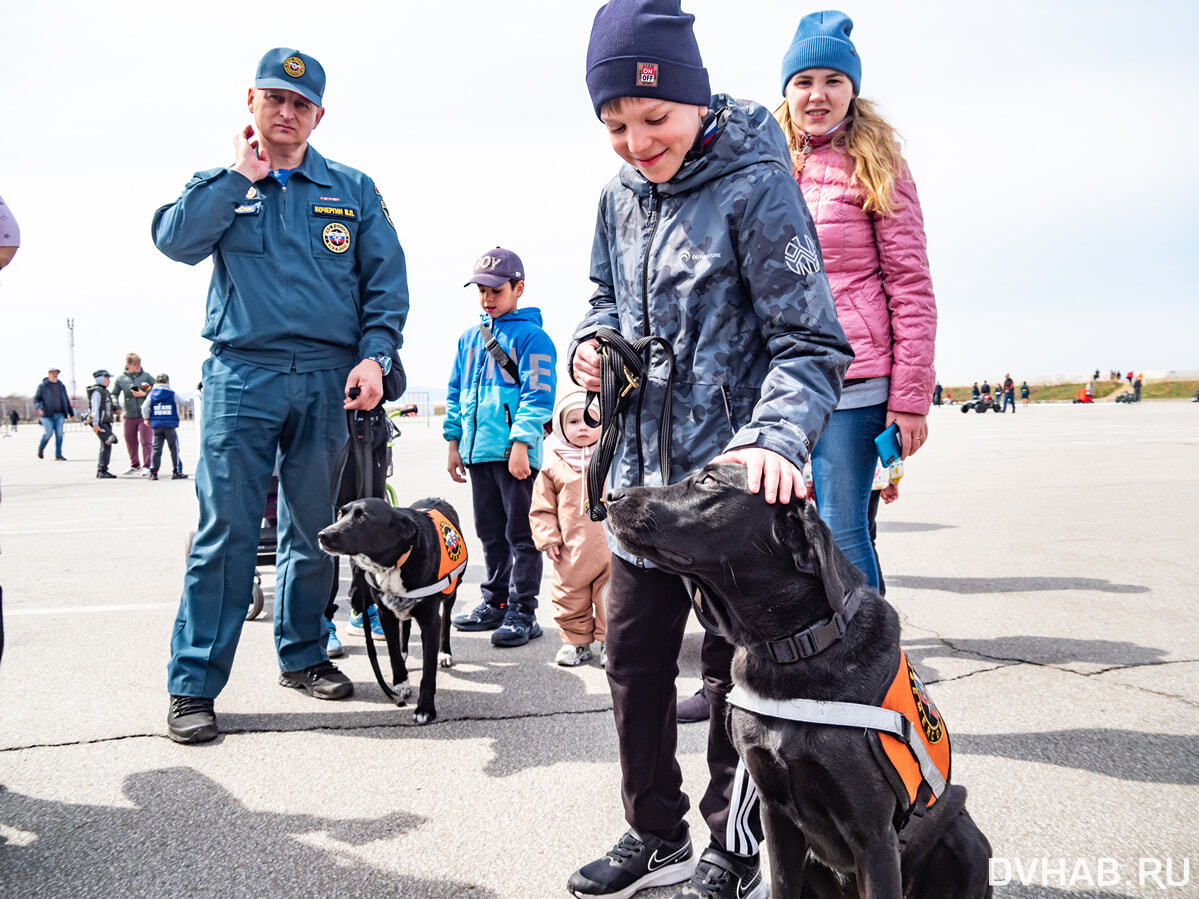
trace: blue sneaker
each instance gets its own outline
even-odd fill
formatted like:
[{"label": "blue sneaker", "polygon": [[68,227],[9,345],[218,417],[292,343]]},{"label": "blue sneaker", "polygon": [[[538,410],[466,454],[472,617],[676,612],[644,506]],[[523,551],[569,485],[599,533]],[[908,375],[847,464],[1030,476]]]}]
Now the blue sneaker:
[{"label": "blue sneaker", "polygon": [[492,646],[511,647],[526,645],[530,640],[541,637],[543,632],[532,612],[525,613],[516,608],[509,606],[501,626],[493,632],[491,639]]},{"label": "blue sneaker", "polygon": [[339,658],[345,655],[344,646],[338,637],[334,623],[326,617],[325,622],[328,628],[328,633],[326,647],[328,658]]},{"label": "blue sneaker", "polygon": [[[353,635],[365,637],[366,633],[363,627],[363,614],[351,610],[348,631]],[[383,639],[384,635],[378,616],[376,606],[372,604],[368,610],[372,636],[379,639]]]}]

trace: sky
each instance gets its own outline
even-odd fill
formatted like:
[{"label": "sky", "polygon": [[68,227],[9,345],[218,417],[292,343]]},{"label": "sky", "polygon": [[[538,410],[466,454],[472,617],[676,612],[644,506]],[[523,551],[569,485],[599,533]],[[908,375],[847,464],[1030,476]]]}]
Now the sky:
[{"label": "sky", "polygon": [[[70,378],[67,319],[74,320],[76,387],[81,390],[97,367],[120,371],[126,351],[138,351],[148,371],[167,371],[177,389],[194,386],[209,345],[199,337],[211,262],[189,267],[161,256],[149,236],[153,211],[175,199],[193,172],[232,163],[232,135],[249,122],[244,99],[259,57],[272,46],[296,47],[319,58],[327,72],[326,115],[310,141],[324,155],[369,173],[384,194],[407,256],[411,304],[402,353],[411,386],[444,390],[458,334],[478,320],[477,292],[462,286],[477,255],[498,244],[519,252],[528,273],[522,306],[538,306],[561,352],[587,309],[589,253],[599,192],[620,165],[589,103],[584,80],[586,44],[597,1],[289,2],[284,13],[231,2],[2,2],[0,41],[0,192],[21,225],[22,247],[0,277],[0,394],[30,394],[52,364]],[[900,131],[922,202],[939,317],[936,367],[943,384],[962,384],[1011,372],[1018,380],[1132,369],[1151,371],[1199,369],[1196,237],[1199,64],[1199,5],[1192,2],[846,2],[863,67],[862,91]],[[819,7],[767,0],[686,0],[713,89],[773,106],[781,99],[779,65],[801,15]]]}]

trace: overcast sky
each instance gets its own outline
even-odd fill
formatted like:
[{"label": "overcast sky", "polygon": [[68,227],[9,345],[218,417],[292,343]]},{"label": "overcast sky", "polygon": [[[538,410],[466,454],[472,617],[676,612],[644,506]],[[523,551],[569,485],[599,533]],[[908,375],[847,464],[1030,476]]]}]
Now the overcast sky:
[{"label": "overcast sky", "polygon": [[[78,388],[98,366],[120,371],[126,351],[139,351],[148,370],[169,372],[176,387],[194,386],[208,346],[199,336],[211,262],[188,267],[159,255],[149,236],[153,211],[176,198],[193,171],[231,163],[233,133],[249,122],[244,99],[258,59],[271,46],[295,46],[321,59],[327,73],[326,116],[311,141],[324,155],[368,172],[383,191],[407,255],[412,303],[403,354],[413,385],[443,385],[459,333],[477,319],[477,294],[461,287],[477,254],[499,243],[522,255],[528,274],[524,305],[538,305],[560,349],[586,309],[590,242],[599,190],[619,165],[590,106],[582,74],[594,2],[293,2],[267,10],[244,2],[4,2],[0,35],[0,191],[21,225],[22,249],[0,276],[0,393],[31,393],[51,363],[68,371],[67,318],[74,318]],[[844,4],[863,63],[862,89],[900,130],[921,197],[940,317],[936,367],[944,382],[1133,369],[1199,369],[1199,305],[1196,301],[1196,169],[1199,19],[1195,2],[1015,2],[976,4],[873,1]],[[800,16],[819,7],[765,0],[689,0],[713,89],[774,106],[780,98],[780,62]]]}]

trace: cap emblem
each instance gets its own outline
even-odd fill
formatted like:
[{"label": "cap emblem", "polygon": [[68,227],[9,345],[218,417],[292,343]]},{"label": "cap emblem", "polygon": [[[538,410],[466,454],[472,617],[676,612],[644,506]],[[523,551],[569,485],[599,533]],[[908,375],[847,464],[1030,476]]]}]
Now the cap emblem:
[{"label": "cap emblem", "polygon": [[346,226],[339,222],[331,222],[324,227],[322,237],[324,244],[328,250],[336,254],[343,254],[350,248],[351,242],[350,232]]},{"label": "cap emblem", "polygon": [[639,62],[637,65],[637,85],[641,87],[658,87],[658,63]]},{"label": "cap emblem", "polygon": [[305,73],[305,64],[298,56],[291,56],[286,59],[283,64],[284,73],[294,78],[302,77]]}]

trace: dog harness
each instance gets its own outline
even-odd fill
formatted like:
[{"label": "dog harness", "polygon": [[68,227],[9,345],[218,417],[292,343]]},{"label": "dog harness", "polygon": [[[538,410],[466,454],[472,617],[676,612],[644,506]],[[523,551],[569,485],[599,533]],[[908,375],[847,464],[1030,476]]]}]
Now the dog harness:
[{"label": "dog harness", "polygon": [[734,686],[726,698],[729,704],[763,716],[808,723],[868,729],[874,732],[872,747],[907,815],[923,796],[928,797],[922,804],[930,806],[942,795],[950,779],[951,761],[949,734],[940,715],[904,652],[900,649],[898,669],[879,705],[803,699],[772,700],[761,696],[740,685]]}]

